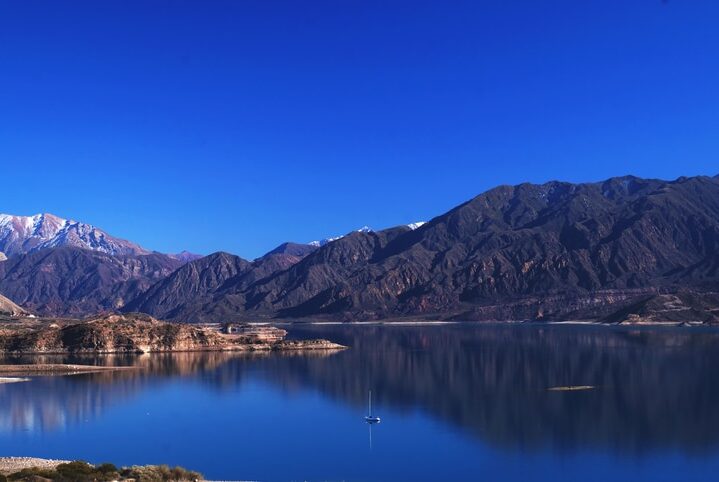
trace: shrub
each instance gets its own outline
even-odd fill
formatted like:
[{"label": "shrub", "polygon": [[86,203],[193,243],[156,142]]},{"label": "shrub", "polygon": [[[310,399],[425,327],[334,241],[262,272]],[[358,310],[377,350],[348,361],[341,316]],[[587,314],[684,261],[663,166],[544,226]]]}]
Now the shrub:
[{"label": "shrub", "polygon": [[38,477],[54,480],[59,480],[55,477],[57,476],[56,471],[38,468],[27,468],[12,474],[7,477],[9,481],[14,481],[30,479]]},{"label": "shrub", "polygon": [[82,461],[76,461],[72,462],[61,464],[56,467],[55,471],[63,478],[71,480],[84,481],[91,477],[95,472],[95,468],[86,462]]},{"label": "shrub", "polygon": [[199,472],[190,471],[181,467],[177,467],[171,468],[165,464],[158,466],[134,466],[121,471],[122,477],[135,479],[139,482],[154,482],[177,481],[188,481],[203,480],[203,476]]},{"label": "shrub", "polygon": [[118,468],[113,464],[109,463],[104,463],[96,467],[97,471],[104,474],[117,473],[119,472]]}]

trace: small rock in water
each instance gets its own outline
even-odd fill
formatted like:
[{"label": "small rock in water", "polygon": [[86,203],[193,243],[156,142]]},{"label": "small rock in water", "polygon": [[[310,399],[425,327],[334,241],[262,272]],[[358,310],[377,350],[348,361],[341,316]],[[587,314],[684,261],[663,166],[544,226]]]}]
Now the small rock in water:
[{"label": "small rock in water", "polygon": [[596,388],[595,386],[587,385],[579,385],[575,386],[563,386],[551,387],[546,390],[550,391],[573,391],[590,390]]}]

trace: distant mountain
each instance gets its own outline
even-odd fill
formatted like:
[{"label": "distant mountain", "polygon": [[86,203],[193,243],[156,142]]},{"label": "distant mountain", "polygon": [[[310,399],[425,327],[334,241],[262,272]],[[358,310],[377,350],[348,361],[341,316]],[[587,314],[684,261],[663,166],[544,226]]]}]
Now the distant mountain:
[{"label": "distant mountain", "polygon": [[[276,250],[252,262],[224,252],[215,253],[203,258],[189,262],[147,290],[126,306],[122,310],[144,312],[165,319],[172,319],[196,322],[200,321],[234,319],[237,310],[231,301],[235,293],[279,272],[286,270],[301,260],[300,256]],[[294,248],[288,247],[285,251],[298,252]],[[213,314],[208,316],[208,309]]]},{"label": "distant mountain", "polygon": [[265,256],[277,254],[285,254],[299,257],[301,258],[307,255],[316,250],[318,246],[311,244],[300,244],[291,242],[287,242],[280,245],[276,248],[268,252]]},{"label": "distant mountain", "polygon": [[172,258],[186,263],[187,262],[202,258],[204,256],[186,251],[181,251],[180,253],[172,254],[168,254],[166,255]]},{"label": "distant mountain", "polygon": [[91,225],[61,218],[50,214],[39,214],[32,216],[19,216],[0,214],[0,251],[9,257],[19,254],[23,254],[50,248],[70,246],[92,250],[113,255],[134,255],[149,254],[149,251],[134,243],[114,237]]},{"label": "distant mountain", "polygon": [[102,252],[70,247],[63,247],[40,250],[14,256],[0,263],[0,292],[38,315],[57,316],[84,316],[110,310],[117,310],[146,290],[155,282],[169,275],[184,263],[164,255],[156,253],[144,255],[112,255]]},{"label": "distant mountain", "polygon": [[[465,319],[555,319],[592,316],[601,317],[652,293],[686,290],[710,291],[719,289],[719,182],[713,177],[682,178],[672,181],[621,177],[597,183],[577,184],[554,182],[538,185],[499,186],[414,229],[406,226],[381,231],[361,230],[324,244],[289,267],[248,279],[243,273],[217,280],[209,294],[192,307],[185,301],[177,312],[167,304],[162,311],[179,320],[191,311],[193,321],[264,316],[296,317],[326,315],[360,319],[408,315],[427,315]],[[158,317],[152,302],[148,300],[141,308]]]},{"label": "distant mountain", "polygon": [[202,310],[205,305],[211,302],[213,293],[219,289],[230,280],[236,279],[238,275],[247,272],[250,268],[251,262],[228,253],[218,252],[188,263],[165,278],[158,282],[132,301],[125,307],[125,311],[134,311],[148,313],[164,319],[176,318],[182,313],[186,318],[192,311]]}]

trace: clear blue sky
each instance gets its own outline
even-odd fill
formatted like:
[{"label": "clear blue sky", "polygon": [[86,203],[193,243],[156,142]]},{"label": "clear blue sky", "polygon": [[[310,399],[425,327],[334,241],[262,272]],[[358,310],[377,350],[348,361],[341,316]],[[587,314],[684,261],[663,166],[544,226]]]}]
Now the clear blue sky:
[{"label": "clear blue sky", "polygon": [[719,4],[716,0],[378,1],[367,0],[295,1],[110,1],[0,0],[0,212],[19,214],[49,212],[95,224],[110,232],[160,251],[232,252],[252,259],[285,240],[304,242],[368,225],[378,228],[430,218],[495,185],[552,180],[588,181],[626,174],[666,178],[719,172]]}]

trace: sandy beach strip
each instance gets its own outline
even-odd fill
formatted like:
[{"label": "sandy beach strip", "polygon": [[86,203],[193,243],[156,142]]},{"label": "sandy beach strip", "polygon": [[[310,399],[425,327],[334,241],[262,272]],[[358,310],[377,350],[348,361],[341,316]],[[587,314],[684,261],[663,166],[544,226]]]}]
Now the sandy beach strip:
[{"label": "sandy beach strip", "polygon": [[0,384],[14,383],[21,382],[29,381],[30,379],[26,378],[16,377],[0,377]]},{"label": "sandy beach strip", "polygon": [[11,374],[17,376],[23,376],[45,374],[73,374],[107,371],[132,370],[138,369],[136,367],[120,366],[104,366],[86,365],[64,364],[19,364],[17,365],[0,365],[0,374],[6,375]]}]

